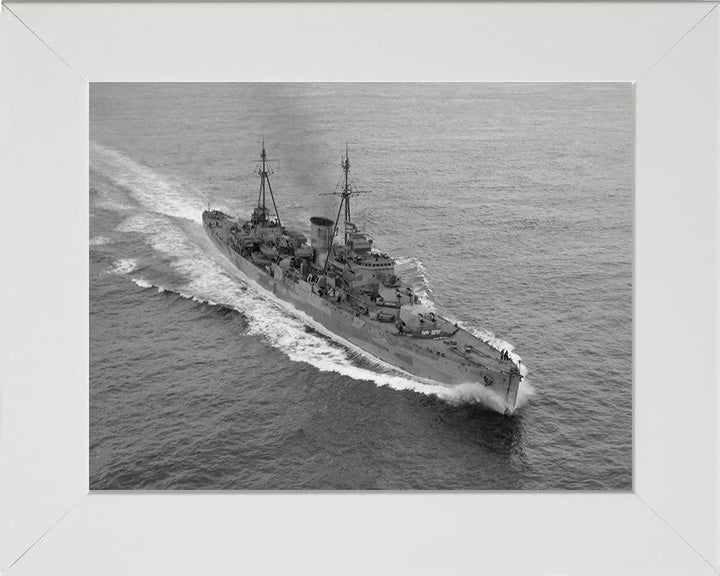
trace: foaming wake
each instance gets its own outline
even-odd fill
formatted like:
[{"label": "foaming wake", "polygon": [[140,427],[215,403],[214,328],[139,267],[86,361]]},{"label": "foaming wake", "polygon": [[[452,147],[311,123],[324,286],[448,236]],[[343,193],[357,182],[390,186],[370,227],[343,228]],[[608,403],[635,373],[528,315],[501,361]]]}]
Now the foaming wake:
[{"label": "foaming wake", "polygon": [[91,238],[89,241],[89,245],[92,246],[100,246],[105,245],[110,243],[112,241],[108,238],[103,236],[96,236],[98,237]]},{"label": "foaming wake", "polygon": [[137,262],[132,259],[121,259],[116,262],[114,266],[110,271],[111,273],[120,274],[127,274],[137,269]]},{"label": "foaming wake", "polygon": [[[412,376],[371,356],[358,347],[330,332],[311,318],[247,280],[210,242],[200,224],[201,215],[205,202],[202,194],[191,186],[173,185],[156,174],[113,151],[93,145],[93,168],[117,172],[112,178],[130,195],[139,208],[129,212],[117,228],[118,232],[140,235],[148,245],[186,281],[178,285],[168,286],[133,274],[138,268],[137,261],[121,259],[112,272],[128,275],[139,288],[171,291],[196,302],[231,307],[243,314],[248,322],[248,333],[257,335],[295,361],[308,363],[321,371],[331,371],[358,380],[372,381],[377,385],[435,396],[452,404],[473,403],[502,412],[502,401],[482,385],[470,383],[451,387]],[[418,294],[432,303],[421,263],[415,258],[399,263],[399,272],[406,280],[409,271],[415,269]],[[374,369],[360,367],[352,359],[359,355]],[[308,325],[316,329],[316,334],[305,330]]]},{"label": "foaming wake", "polygon": [[112,180],[117,185],[129,191],[136,201],[148,210],[200,222],[202,212],[207,203],[207,197],[197,188],[186,182],[162,177],[150,169],[115,151],[92,142],[90,146],[90,161],[93,168]]},{"label": "foaming wake", "polygon": [[[153,288],[153,284],[141,278],[131,278],[132,282],[136,284],[139,287],[144,289]],[[155,288],[157,288],[158,292],[164,292],[166,288],[159,286]]]}]

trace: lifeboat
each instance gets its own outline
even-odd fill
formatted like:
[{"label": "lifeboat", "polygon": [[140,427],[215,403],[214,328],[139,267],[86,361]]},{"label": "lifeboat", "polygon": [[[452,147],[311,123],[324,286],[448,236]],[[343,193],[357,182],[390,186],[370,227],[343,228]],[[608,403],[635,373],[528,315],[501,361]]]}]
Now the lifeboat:
[{"label": "lifeboat", "polygon": [[377,314],[377,320],[381,322],[393,322],[395,319],[395,314],[390,313],[385,311],[382,311]]}]

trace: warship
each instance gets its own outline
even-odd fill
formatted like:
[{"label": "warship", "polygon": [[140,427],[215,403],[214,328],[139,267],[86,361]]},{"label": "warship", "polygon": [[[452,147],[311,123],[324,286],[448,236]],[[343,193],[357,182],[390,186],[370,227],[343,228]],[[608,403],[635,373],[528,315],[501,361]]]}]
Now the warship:
[{"label": "warship", "polygon": [[[350,199],[364,193],[351,183],[349,150],[347,146],[341,158],[341,181],[333,194],[340,198],[335,221],[323,216],[311,216],[310,221],[310,240],[301,231],[283,226],[270,181],[272,170],[263,142],[260,158],[255,171],[260,179],[257,203],[249,220],[245,221],[209,207],[202,215],[203,226],[213,242],[244,275],[261,287],[309,316],[327,330],[389,365],[419,378],[450,386],[476,383],[490,392],[497,410],[510,417],[515,409],[522,374],[507,350],[500,350],[424,305],[413,289],[396,274],[395,259],[374,248],[372,239],[352,221]],[[343,220],[342,238],[338,232],[341,216]],[[268,194],[272,204],[272,212],[267,205]]]}]

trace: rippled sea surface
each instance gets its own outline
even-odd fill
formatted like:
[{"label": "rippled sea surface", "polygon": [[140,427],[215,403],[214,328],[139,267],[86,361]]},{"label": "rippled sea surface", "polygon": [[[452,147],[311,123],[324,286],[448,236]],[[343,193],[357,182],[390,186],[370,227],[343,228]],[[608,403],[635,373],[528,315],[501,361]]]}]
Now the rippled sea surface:
[{"label": "rippled sea surface", "polygon": [[[631,489],[632,476],[632,94],[630,84],[91,84],[90,95],[90,481],[91,489]],[[340,178],[339,154],[349,142],[354,183],[373,192],[353,200],[353,213],[380,249],[396,256],[399,271],[440,312],[514,350],[526,370],[519,410],[510,419],[484,408],[479,388],[472,384],[452,389],[418,381],[384,367],[328,338],[292,311],[247,283],[204,235],[200,214],[208,206],[247,216],[257,199],[258,179],[252,173],[263,137],[276,170],[271,179],[284,224],[307,230],[311,214],[336,215],[336,199],[330,195]]]}]

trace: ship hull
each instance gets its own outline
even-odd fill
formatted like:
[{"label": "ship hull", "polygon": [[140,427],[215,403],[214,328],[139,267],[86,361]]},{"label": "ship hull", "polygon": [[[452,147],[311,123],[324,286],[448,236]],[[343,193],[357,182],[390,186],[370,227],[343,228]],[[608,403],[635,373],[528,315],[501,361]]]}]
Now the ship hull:
[{"label": "ship hull", "polygon": [[496,410],[510,416],[515,408],[519,384],[521,377],[518,372],[510,373],[486,368],[481,370],[471,367],[452,358],[435,354],[420,341],[416,341],[405,336],[393,334],[358,315],[347,310],[341,309],[314,293],[310,284],[302,281],[295,281],[274,275],[272,268],[257,265],[234,250],[215,229],[205,225],[205,229],[212,241],[243,275],[261,287],[310,317],[327,330],[382,361],[415,376],[449,386],[478,383],[481,388],[491,393],[486,395]]}]

